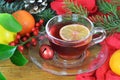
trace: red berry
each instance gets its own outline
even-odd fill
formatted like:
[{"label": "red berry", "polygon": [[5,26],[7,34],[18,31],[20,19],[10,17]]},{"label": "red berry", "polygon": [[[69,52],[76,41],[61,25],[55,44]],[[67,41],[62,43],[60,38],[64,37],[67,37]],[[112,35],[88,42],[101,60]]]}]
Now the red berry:
[{"label": "red berry", "polygon": [[29,42],[24,45],[29,48],[31,44],[30,42]]},{"label": "red berry", "polygon": [[30,37],[30,33],[26,33],[26,36],[29,37]]},{"label": "red berry", "polygon": [[31,45],[36,46],[37,45],[37,41],[31,43],[33,44]]},{"label": "red berry", "polygon": [[19,44],[18,49],[20,52],[23,52],[24,48],[21,44],[20,46]]},{"label": "red berry", "polygon": [[35,27],[35,31],[38,31],[39,29],[39,27]]},{"label": "red berry", "polygon": [[43,24],[44,22],[43,18],[42,20],[41,18],[39,21],[40,24]]},{"label": "red berry", "polygon": [[20,39],[21,37],[20,33],[19,35],[18,33],[16,36],[16,39]]},{"label": "red berry", "polygon": [[37,42],[36,38],[32,38],[31,40],[31,44],[34,46],[38,45],[37,44]]},{"label": "red berry", "polygon": [[32,32],[33,32],[37,29],[35,28],[36,27],[32,28]]},{"label": "red berry", "polygon": [[36,42],[37,41],[36,38],[32,38],[31,42]]},{"label": "red berry", "polygon": [[43,46],[42,44],[39,50],[39,54],[43,59],[48,60],[53,58],[54,56],[54,52],[52,48],[48,45],[47,44],[43,44]]},{"label": "red berry", "polygon": [[36,27],[36,30],[39,30],[39,27]]},{"label": "red berry", "polygon": [[32,35],[37,36],[39,32],[37,30],[32,33],[34,34]]},{"label": "red berry", "polygon": [[38,21],[35,25],[37,27],[41,26],[40,25]]},{"label": "red berry", "polygon": [[13,41],[8,44],[11,46],[15,46],[17,44]]},{"label": "red berry", "polygon": [[17,39],[14,41],[17,45],[19,42],[19,40]]},{"label": "red berry", "polygon": [[22,40],[22,41],[26,41],[27,39],[27,37],[23,37]]}]

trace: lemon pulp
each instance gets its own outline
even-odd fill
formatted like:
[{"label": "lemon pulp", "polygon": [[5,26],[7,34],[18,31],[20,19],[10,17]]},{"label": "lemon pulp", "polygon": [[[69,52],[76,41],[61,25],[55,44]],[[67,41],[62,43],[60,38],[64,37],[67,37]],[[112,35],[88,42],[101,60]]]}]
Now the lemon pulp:
[{"label": "lemon pulp", "polygon": [[86,38],[89,34],[90,32],[88,28],[83,25],[77,24],[71,24],[69,25],[63,26],[60,30],[59,35],[60,33],[60,36],[63,40],[70,41],[82,40]]}]

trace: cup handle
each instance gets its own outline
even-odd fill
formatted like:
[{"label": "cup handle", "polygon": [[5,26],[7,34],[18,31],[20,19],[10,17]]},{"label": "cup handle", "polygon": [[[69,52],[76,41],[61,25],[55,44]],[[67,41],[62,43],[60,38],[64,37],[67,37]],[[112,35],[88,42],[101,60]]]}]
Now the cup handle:
[{"label": "cup handle", "polygon": [[106,31],[101,27],[95,27],[93,30],[92,35],[94,35],[98,33],[101,33],[100,36],[93,38],[92,41],[89,46],[91,46],[99,43],[103,41],[106,37]]}]

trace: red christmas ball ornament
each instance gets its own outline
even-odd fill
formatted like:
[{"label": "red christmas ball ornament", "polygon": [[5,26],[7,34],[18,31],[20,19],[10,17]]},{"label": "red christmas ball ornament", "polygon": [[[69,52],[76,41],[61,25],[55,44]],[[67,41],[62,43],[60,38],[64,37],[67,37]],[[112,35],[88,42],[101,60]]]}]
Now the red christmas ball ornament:
[{"label": "red christmas ball ornament", "polygon": [[43,44],[43,46],[42,44],[39,50],[39,54],[43,59],[48,60],[52,59],[54,56],[54,52],[52,48],[48,45],[47,44]]}]

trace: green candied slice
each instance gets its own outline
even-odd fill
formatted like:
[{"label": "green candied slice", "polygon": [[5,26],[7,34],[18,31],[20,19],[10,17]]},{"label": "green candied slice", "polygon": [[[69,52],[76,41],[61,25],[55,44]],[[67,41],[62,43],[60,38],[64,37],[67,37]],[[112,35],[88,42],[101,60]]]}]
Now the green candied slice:
[{"label": "green candied slice", "polygon": [[1,25],[6,29],[12,32],[20,32],[22,30],[22,26],[20,24],[11,14],[5,13],[0,13],[0,25]]},{"label": "green candied slice", "polygon": [[28,63],[28,61],[22,54],[22,52],[21,54],[19,50],[16,50],[12,57],[10,59],[12,63],[18,66],[23,66]]},{"label": "green candied slice", "polygon": [[4,75],[0,72],[0,80],[7,80]]}]

